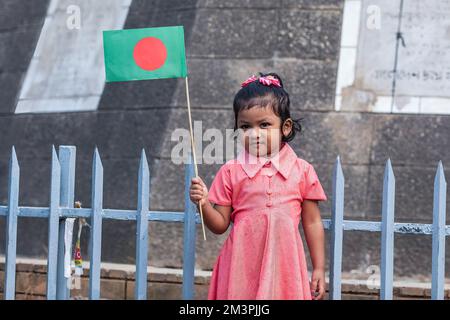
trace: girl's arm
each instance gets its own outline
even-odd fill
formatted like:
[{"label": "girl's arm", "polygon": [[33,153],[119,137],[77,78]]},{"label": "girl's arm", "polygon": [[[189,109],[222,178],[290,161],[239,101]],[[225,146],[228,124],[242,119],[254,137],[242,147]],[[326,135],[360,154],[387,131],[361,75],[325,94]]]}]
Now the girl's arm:
[{"label": "girl's arm", "polygon": [[[311,282],[311,290],[313,294],[313,299],[322,299],[325,292],[325,239],[323,224],[321,219],[320,212],[318,205],[318,201],[312,200],[304,200],[302,204],[302,223],[307,244],[309,249],[313,267],[313,270]],[[314,295],[315,292],[319,293],[315,298]]]},{"label": "girl's arm", "polygon": [[208,189],[206,185],[201,178],[197,177],[192,179],[191,183],[190,192],[190,200],[197,204],[197,209],[200,204],[202,207],[203,219],[206,225],[213,233],[220,234],[224,233],[227,230],[230,223],[230,218],[232,210],[232,206],[224,206],[215,204],[214,207],[208,199]]}]

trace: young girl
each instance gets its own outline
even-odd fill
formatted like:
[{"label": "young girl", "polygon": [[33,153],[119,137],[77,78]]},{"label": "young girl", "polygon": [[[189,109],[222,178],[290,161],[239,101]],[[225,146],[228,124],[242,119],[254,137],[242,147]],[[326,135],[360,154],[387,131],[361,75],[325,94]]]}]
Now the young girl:
[{"label": "young girl", "polygon": [[[244,148],[237,158],[226,162],[218,171],[209,190],[201,178],[193,178],[190,189],[190,200],[202,206],[204,222],[211,231],[217,234],[225,233],[232,221],[232,229],[222,248],[214,266],[208,295],[208,299],[269,299],[322,299],[325,291],[325,275],[324,232],[317,201],[327,199],[313,167],[306,161],[298,157],[288,143],[301,128],[298,120],[290,119],[290,102],[288,93],[284,90],[282,81],[277,74],[271,73],[257,77],[253,76],[243,83],[234,100],[235,130],[241,130]],[[301,219],[313,266],[311,282],[309,282],[306,259],[298,227]]]}]

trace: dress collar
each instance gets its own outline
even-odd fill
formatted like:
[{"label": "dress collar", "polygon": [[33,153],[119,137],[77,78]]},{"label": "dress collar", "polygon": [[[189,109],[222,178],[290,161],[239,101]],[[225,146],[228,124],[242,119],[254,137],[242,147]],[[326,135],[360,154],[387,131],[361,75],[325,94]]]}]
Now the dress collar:
[{"label": "dress collar", "polygon": [[284,143],[279,152],[274,156],[270,158],[261,157],[257,157],[251,154],[244,149],[241,153],[238,154],[237,159],[243,169],[249,178],[253,178],[266,163],[271,162],[277,171],[286,179],[289,177],[290,172],[296,161],[298,157],[295,152],[288,143]]}]

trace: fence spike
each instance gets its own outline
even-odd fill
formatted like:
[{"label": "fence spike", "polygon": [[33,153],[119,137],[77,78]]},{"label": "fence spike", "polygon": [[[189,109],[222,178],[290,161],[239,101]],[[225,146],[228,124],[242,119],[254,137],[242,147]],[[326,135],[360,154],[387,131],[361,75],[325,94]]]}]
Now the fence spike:
[{"label": "fence spike", "polygon": [[380,299],[385,300],[392,300],[393,296],[393,259],[394,237],[394,221],[395,199],[395,179],[390,158],[389,158],[386,163],[384,174],[383,187],[382,213],[381,236],[381,268]]},{"label": "fence spike", "polygon": [[47,300],[55,300],[57,291],[57,266],[58,244],[59,214],[61,174],[61,168],[54,145],[52,145],[52,156],[51,175],[50,198],[48,230],[48,249],[47,272],[47,288],[46,292],[47,296]]},{"label": "fence spike", "polygon": [[101,243],[102,229],[103,183],[103,168],[100,155],[96,146],[93,158],[92,179],[92,192],[91,201],[92,211],[90,224],[91,224],[89,245],[90,265],[89,292],[89,299],[94,300],[100,300],[100,286],[101,264]]},{"label": "fence spike", "polygon": [[189,192],[191,181],[195,176],[194,163],[190,152],[188,159],[191,159],[185,165],[185,201],[184,224],[184,234],[183,279],[183,299],[188,300],[192,300],[194,297],[194,283],[195,261],[196,230],[196,208],[190,199]]},{"label": "fence spike", "polygon": [[[60,207],[73,208],[74,204],[75,174],[76,150],[76,146],[60,146],[58,158],[61,166],[60,185]],[[65,237],[66,233],[70,234],[73,230],[74,220],[73,218],[65,218],[59,219],[58,242],[57,271],[57,300],[67,300],[70,296],[70,289],[69,284],[65,275],[65,257],[66,249],[71,258],[71,243],[68,243],[66,248]]]},{"label": "fence spike", "polygon": [[6,239],[5,262],[5,274],[4,297],[5,300],[15,300],[15,288],[16,266],[17,233],[17,220],[19,208],[19,193],[20,169],[17,158],[17,157],[14,145],[12,149],[10,161],[8,191],[8,213],[6,219]]},{"label": "fence spike", "polygon": [[445,248],[446,226],[446,199],[447,185],[443,166],[441,161],[439,161],[434,181],[433,211],[432,246],[432,283],[431,298],[434,300],[444,300],[445,268]]},{"label": "fence spike", "polygon": [[341,282],[342,260],[343,223],[344,209],[344,198],[345,180],[342,169],[340,158],[339,155],[336,160],[333,172],[333,196],[332,205],[331,230],[331,246],[330,269],[329,292],[329,298],[332,300],[341,300]]},{"label": "fence spike", "polygon": [[150,176],[147,158],[143,148],[142,151],[139,169],[138,186],[137,224],[136,229],[136,267],[135,298],[138,300],[145,300],[147,297],[147,275],[148,253],[148,217],[150,193]]}]

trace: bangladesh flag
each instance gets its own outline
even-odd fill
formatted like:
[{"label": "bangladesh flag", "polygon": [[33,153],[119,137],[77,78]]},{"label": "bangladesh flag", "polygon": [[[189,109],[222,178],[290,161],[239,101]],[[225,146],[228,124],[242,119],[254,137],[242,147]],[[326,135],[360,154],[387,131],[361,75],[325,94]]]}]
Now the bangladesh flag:
[{"label": "bangladesh flag", "polygon": [[104,31],[103,34],[106,80],[108,82],[142,80],[158,79],[167,78],[183,78],[187,76],[187,70],[185,54],[184,34],[184,30],[182,26],[168,27],[120,30],[108,31]]}]

